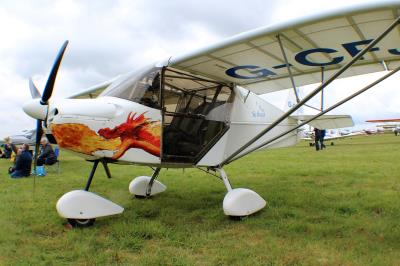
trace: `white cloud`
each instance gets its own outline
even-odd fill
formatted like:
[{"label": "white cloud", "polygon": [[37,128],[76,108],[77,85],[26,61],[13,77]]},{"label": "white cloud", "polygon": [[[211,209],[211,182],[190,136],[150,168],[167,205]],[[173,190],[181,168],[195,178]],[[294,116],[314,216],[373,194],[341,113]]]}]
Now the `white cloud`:
[{"label": "white cloud", "polygon": [[1,108],[0,115],[1,127],[1,132],[2,136],[6,136],[14,134],[20,130],[25,129],[30,129],[35,127],[35,121],[26,115],[22,110],[21,106],[27,101],[31,98],[28,87],[28,83],[23,79],[8,71],[4,69],[0,68],[0,81],[3,101],[0,107]]},{"label": "white cloud", "polygon": [[[188,52],[194,49],[209,45],[232,35],[280,20],[284,20],[337,6],[350,5],[356,2],[338,0],[331,2],[316,0],[301,1],[291,0],[254,0],[244,1],[240,0],[220,1],[207,0],[201,1],[174,0],[166,1],[90,0],[86,1],[68,0],[40,0],[36,1],[2,1],[0,8],[0,30],[2,37],[0,44],[0,81],[3,101],[0,118],[3,125],[0,129],[0,138],[34,126],[35,122],[26,116],[21,109],[22,103],[30,98],[27,78],[32,75],[38,87],[42,91],[57,51],[65,39],[70,40],[56,83],[56,94],[64,96],[116,76],[153,61]],[[367,99],[368,106],[375,106],[362,112],[364,114],[396,112],[396,91],[389,92],[387,86],[395,88],[390,82],[384,89],[374,90],[374,100]],[[345,109],[360,114],[360,109],[353,106],[365,106],[364,102],[356,101]]]}]

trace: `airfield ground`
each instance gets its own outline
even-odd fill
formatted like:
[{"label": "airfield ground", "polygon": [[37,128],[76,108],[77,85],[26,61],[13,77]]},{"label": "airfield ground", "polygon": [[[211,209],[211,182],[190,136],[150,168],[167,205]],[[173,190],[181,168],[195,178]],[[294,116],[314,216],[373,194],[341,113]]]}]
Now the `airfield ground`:
[{"label": "airfield ground", "polygon": [[336,141],[336,146],[328,146],[326,150],[317,152],[306,143],[301,143],[296,147],[256,152],[226,167],[226,171],[234,187],[246,187],[254,190],[267,200],[268,206],[263,211],[242,221],[233,221],[224,216],[221,204],[226,191],[221,181],[198,170],[162,170],[159,178],[168,188],[166,192],[148,200],[132,199],[127,190],[129,183],[134,176],[151,174],[150,168],[111,165],[113,178],[109,181],[100,167],[93,181],[91,190],[125,207],[125,211],[122,215],[110,218],[98,219],[92,228],[68,230],[55,210],[55,203],[62,194],[71,190],[83,188],[91,165],[68,153],[61,153],[61,174],[49,173],[47,177],[36,178],[36,185],[33,191],[33,178],[11,180],[6,173],[10,161],[0,160],[0,265],[110,265],[117,264],[140,265],[398,265],[400,261],[400,137],[386,135],[362,136]]}]

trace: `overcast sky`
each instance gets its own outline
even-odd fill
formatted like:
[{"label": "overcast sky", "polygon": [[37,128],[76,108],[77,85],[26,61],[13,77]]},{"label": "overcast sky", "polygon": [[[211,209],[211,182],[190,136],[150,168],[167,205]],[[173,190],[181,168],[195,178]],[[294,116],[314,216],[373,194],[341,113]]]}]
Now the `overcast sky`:
[{"label": "overcast sky", "polygon": [[[0,138],[35,127],[35,122],[22,111],[21,107],[30,97],[28,79],[31,75],[41,92],[56,54],[65,39],[70,41],[59,72],[55,88],[57,97],[66,96],[146,64],[209,45],[228,37],[251,29],[309,14],[360,2],[369,2],[365,0],[337,0],[333,1],[311,0],[304,1],[292,0],[228,0],[224,1],[206,0],[199,1],[181,0],[156,1],[152,0],[110,1],[94,0],[78,1],[68,0],[0,1],[0,82],[2,97],[0,108]],[[352,114],[357,122],[377,118],[400,117],[399,99],[400,93],[398,86],[399,76],[396,75],[383,84],[341,108],[338,112]],[[360,86],[367,80],[374,78],[378,75],[370,75],[336,84],[337,88],[347,88],[349,84]],[[336,99],[341,93],[330,94],[326,92],[328,104]]]}]

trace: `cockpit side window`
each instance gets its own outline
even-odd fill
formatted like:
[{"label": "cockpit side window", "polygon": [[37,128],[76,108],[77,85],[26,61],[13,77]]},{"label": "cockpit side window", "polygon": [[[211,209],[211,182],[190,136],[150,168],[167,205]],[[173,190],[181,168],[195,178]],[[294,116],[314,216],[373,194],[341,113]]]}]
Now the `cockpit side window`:
[{"label": "cockpit side window", "polygon": [[105,96],[111,96],[120,98],[128,100],[142,104],[150,107],[160,109],[160,68],[151,68],[136,74],[137,75],[133,74],[124,81],[120,83],[116,86],[106,91],[101,95]]},{"label": "cockpit side window", "polygon": [[128,100],[130,100],[150,107],[155,108],[159,108],[159,104],[160,82],[160,75],[158,71],[153,71],[142,77],[138,82],[133,85],[129,95]]}]

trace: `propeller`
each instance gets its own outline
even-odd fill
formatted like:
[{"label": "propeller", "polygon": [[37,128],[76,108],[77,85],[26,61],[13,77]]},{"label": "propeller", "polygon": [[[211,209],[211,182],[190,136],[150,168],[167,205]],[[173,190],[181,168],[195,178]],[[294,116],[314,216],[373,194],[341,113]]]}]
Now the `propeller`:
[{"label": "propeller", "polygon": [[51,96],[53,91],[54,85],[59,67],[65,51],[69,41],[65,41],[60,50],[57,56],[49,75],[46,85],[44,89],[40,103],[43,105],[48,105],[48,100],[49,100]]},{"label": "propeller", "polygon": [[40,94],[38,90],[32,80],[32,78],[29,78],[29,84],[31,95],[33,99],[40,98]]},{"label": "propeller", "polygon": [[37,160],[40,143],[41,138],[43,133],[42,122],[47,120],[48,108],[49,101],[53,92],[55,82],[60,64],[62,60],[65,51],[69,41],[65,41],[57,55],[53,65],[46,83],[45,87],[41,96],[37,88],[30,77],[29,84],[31,95],[33,99],[29,103],[25,104],[23,108],[26,113],[32,117],[37,119],[36,132],[36,136],[34,156],[34,171],[36,175],[37,168]]}]

